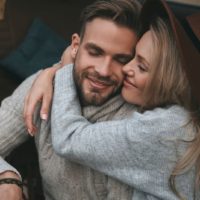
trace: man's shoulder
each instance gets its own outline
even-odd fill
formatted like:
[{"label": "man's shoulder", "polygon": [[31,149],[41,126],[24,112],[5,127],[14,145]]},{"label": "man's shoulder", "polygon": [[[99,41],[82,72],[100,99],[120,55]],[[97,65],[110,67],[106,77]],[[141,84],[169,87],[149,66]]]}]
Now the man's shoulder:
[{"label": "man's shoulder", "polygon": [[71,64],[67,64],[65,65],[56,72],[56,76],[60,76],[60,74],[63,74],[68,73],[72,74],[73,69],[74,65],[72,62]]},{"label": "man's shoulder", "polygon": [[29,90],[33,83],[36,78],[41,71],[41,70],[36,73],[28,77],[16,88],[11,96],[16,95],[14,94],[19,93],[26,94],[28,90]]},{"label": "man's shoulder", "polygon": [[5,110],[15,112],[17,113],[15,114],[22,115],[24,105],[25,97],[31,86],[32,86],[33,82],[38,74],[39,72],[29,77],[22,82],[14,91],[11,95],[4,99],[1,103],[1,110]]}]

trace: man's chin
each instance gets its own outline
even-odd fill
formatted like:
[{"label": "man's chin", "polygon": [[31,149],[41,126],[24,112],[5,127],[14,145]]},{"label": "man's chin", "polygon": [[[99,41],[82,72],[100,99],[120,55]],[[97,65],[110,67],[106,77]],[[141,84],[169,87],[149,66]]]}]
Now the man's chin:
[{"label": "man's chin", "polygon": [[120,93],[120,88],[115,91],[113,88],[108,88],[108,90],[103,92],[97,91],[99,90],[95,90],[87,89],[86,91],[86,87],[81,86],[83,87],[78,92],[81,104],[84,106],[90,106],[88,105],[96,106],[100,106],[102,105],[114,96]]},{"label": "man's chin", "polygon": [[85,104],[87,105],[98,106],[102,105],[105,101],[97,95],[92,95],[88,96],[85,98],[84,99]]},{"label": "man's chin", "polygon": [[91,94],[85,94],[84,97],[80,100],[85,103],[83,104],[85,105],[100,106],[105,103],[109,98],[110,100],[110,96],[101,96],[100,94],[96,93],[91,93],[93,94],[89,93]]}]

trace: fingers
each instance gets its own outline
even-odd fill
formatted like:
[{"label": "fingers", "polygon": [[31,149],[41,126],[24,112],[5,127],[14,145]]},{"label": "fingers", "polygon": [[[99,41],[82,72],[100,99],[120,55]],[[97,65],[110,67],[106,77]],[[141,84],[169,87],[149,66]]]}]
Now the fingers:
[{"label": "fingers", "polygon": [[26,96],[24,104],[24,110],[23,114],[25,123],[29,134],[32,136],[34,135],[34,134],[37,130],[37,129],[33,122],[33,116],[36,106],[36,105],[40,100],[40,96],[37,96],[34,100],[32,97],[30,91]]},{"label": "fingers", "polygon": [[68,46],[63,53],[61,59],[61,65],[63,66],[74,62],[75,55],[74,54],[74,50],[75,50],[77,49],[70,47],[72,46]]},{"label": "fingers", "polygon": [[[33,116],[35,109],[36,111],[36,106],[38,102],[40,102],[42,103],[40,111],[40,115],[41,119],[46,121],[48,118],[50,108],[51,104],[52,95],[52,91],[49,91],[49,94],[42,94],[36,97],[36,96],[33,97],[29,94],[27,98],[25,103],[26,105],[25,107],[24,118],[27,128],[28,131],[31,136],[34,136],[37,130],[37,127],[34,125],[33,120]],[[41,100],[42,97],[42,102]]]},{"label": "fingers", "polygon": [[40,115],[41,119],[46,120],[47,120],[51,104],[51,102],[53,94],[53,79],[57,70],[61,67],[59,63],[50,68],[48,68],[40,72],[40,73],[32,85],[27,95],[26,96],[24,104],[24,110],[23,114],[25,123],[28,131],[31,136],[34,136],[37,130],[37,128],[33,122],[34,111],[36,110],[36,105],[40,102],[41,102]]},{"label": "fingers", "polygon": [[53,79],[57,69],[56,67],[51,67],[53,68],[46,69],[41,72],[38,76],[34,82],[27,95],[26,96],[24,104],[24,114],[23,112],[24,119],[28,132],[31,136],[34,136],[37,130],[37,128],[33,122],[34,111],[35,112],[36,111],[36,107],[38,103],[41,103],[40,114],[41,119],[46,120],[47,120],[51,104],[51,100],[53,95]]},{"label": "fingers", "polygon": [[52,95],[52,91],[49,91],[49,94],[43,96],[41,109],[40,111],[40,115],[41,119],[46,120],[48,119],[50,107],[51,107],[52,97],[53,93]]}]

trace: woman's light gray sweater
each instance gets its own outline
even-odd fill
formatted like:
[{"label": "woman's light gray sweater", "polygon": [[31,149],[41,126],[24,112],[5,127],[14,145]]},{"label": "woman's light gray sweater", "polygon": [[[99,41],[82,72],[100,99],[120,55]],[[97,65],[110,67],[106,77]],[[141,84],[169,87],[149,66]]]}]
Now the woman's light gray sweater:
[{"label": "woman's light gray sweater", "polygon": [[[104,173],[121,181],[131,186],[134,190],[132,199],[135,200],[157,199],[174,200],[178,199],[171,190],[168,185],[168,180],[177,160],[186,150],[186,144],[180,140],[190,140],[193,136],[188,133],[190,128],[185,126],[188,121],[188,113],[182,108],[176,105],[163,108],[157,108],[153,110],[140,113],[136,111],[131,114],[128,119],[94,123],[93,124],[83,117],[81,108],[77,96],[72,76],[72,66],[68,66],[57,72],[55,82],[55,90],[53,103],[51,120],[52,124],[52,139],[54,148],[59,155],[76,162],[87,166]],[[186,199],[190,200],[194,200],[194,186],[195,180],[194,169],[192,169],[177,177],[176,182],[177,188]],[[199,199],[198,195],[195,199]]]}]

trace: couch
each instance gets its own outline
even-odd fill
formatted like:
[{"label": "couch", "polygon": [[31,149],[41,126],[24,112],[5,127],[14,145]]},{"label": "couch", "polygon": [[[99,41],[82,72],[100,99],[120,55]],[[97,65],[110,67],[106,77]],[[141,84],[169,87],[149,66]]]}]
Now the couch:
[{"label": "couch", "polygon": [[[1,61],[10,56],[10,53],[15,52],[26,39],[27,41],[27,34],[29,33],[35,19],[38,19],[47,26],[59,37],[69,42],[72,33],[79,31],[79,15],[83,7],[95,0],[5,0],[4,15],[2,20],[0,20],[0,101],[12,93],[12,92],[20,83],[25,78],[24,76],[20,77],[18,73],[13,73],[12,68],[7,68],[3,66]],[[33,140],[27,142],[14,151],[7,159],[10,162],[19,170],[28,182],[28,189],[29,199],[34,200],[34,199],[41,200],[43,199],[40,177],[38,169],[37,156],[35,149]],[[191,6],[173,3],[170,3],[177,16],[186,27],[185,17],[193,13],[200,12],[200,7]],[[46,67],[41,65],[41,68]]]}]

